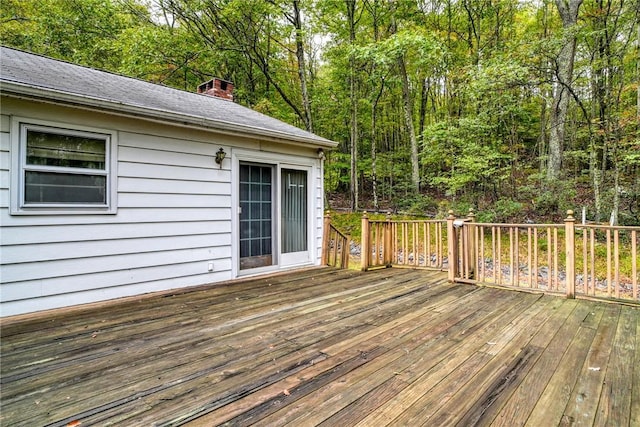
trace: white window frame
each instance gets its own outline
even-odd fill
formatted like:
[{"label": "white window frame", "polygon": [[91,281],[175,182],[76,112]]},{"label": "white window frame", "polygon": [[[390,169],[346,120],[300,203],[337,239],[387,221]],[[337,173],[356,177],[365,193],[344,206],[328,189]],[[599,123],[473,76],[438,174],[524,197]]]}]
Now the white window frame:
[{"label": "white window frame", "polygon": [[[117,214],[117,132],[109,130],[20,117],[12,117],[11,132],[11,159],[12,163],[11,178],[11,215],[59,215],[82,214]],[[105,170],[94,170],[79,168],[70,168],[47,166],[34,166],[26,164],[26,137],[28,129],[73,136],[83,136],[105,140]],[[59,173],[76,173],[80,175],[102,175],[106,177],[106,191],[104,204],[55,203],[25,203],[25,172],[29,170]]]}]

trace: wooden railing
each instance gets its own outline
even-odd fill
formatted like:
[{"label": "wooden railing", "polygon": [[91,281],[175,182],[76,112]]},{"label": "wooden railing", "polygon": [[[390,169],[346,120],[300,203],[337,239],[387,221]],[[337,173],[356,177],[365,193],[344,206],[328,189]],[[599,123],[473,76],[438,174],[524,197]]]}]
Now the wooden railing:
[{"label": "wooden railing", "polygon": [[397,266],[446,270],[450,281],[487,285],[565,295],[571,299],[575,296],[640,302],[638,251],[640,244],[640,227],[611,226],[594,224],[577,224],[571,210],[562,224],[519,224],[477,223],[472,210],[466,217],[456,218],[451,211],[447,220],[393,220],[389,214],[384,220],[370,220],[366,212],[362,215],[361,254],[361,269]]},{"label": "wooden railing", "polygon": [[568,211],[564,224],[497,224],[475,223],[473,213],[463,221],[458,220],[451,214],[447,221],[451,249],[450,258],[456,261],[449,264],[449,279],[454,281],[542,291],[548,293],[561,293],[572,299],[577,295],[597,298],[626,300],[638,302],[638,240],[640,236],[640,227],[631,227],[576,224],[572,211]]},{"label": "wooden railing", "polygon": [[361,267],[364,270],[377,267],[404,266],[439,269],[445,269],[447,260],[446,255],[446,220],[392,220],[389,214],[385,220],[370,220],[365,212],[362,218]]},{"label": "wooden railing", "polygon": [[322,258],[321,263],[324,265],[336,267],[344,269],[348,268],[349,264],[350,244],[350,238],[332,225],[331,222],[329,213],[326,213],[324,219]]}]

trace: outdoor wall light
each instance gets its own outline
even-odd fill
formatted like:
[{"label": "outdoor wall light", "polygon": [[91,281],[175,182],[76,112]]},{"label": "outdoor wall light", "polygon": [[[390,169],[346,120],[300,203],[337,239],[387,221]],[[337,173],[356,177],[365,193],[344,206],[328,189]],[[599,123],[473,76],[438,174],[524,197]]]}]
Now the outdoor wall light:
[{"label": "outdoor wall light", "polygon": [[222,163],[226,156],[226,154],[223,148],[220,148],[216,153],[215,157],[215,161],[222,169]]}]

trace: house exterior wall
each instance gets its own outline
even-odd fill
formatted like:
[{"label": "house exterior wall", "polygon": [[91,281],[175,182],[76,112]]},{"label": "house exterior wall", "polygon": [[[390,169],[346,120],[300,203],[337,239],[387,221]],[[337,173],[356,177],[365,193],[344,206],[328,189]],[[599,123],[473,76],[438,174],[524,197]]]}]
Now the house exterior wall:
[{"label": "house exterior wall", "polygon": [[[313,243],[311,264],[318,264],[320,259],[323,202],[322,165],[314,149],[236,137],[61,106],[3,97],[0,136],[0,281],[0,315],[6,316],[233,279],[240,274],[236,266],[237,246],[233,241],[236,223],[233,219],[232,153],[237,150],[269,153],[272,158],[297,159],[312,166],[313,207],[312,235]],[[88,125],[117,132],[117,210],[111,214],[34,214],[12,215],[10,207],[12,175],[11,164],[12,122],[17,117],[55,122],[70,128]],[[221,147],[228,153],[221,167],[214,161],[216,151]]]}]

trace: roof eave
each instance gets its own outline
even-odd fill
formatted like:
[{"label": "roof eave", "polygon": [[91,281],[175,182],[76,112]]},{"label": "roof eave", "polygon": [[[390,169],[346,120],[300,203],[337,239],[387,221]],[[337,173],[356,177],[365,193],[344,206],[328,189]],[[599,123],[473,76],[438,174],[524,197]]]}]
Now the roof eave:
[{"label": "roof eave", "polygon": [[106,112],[120,116],[141,118],[149,121],[165,123],[170,122],[175,125],[212,131],[219,133],[290,144],[310,146],[316,148],[335,148],[339,143],[321,138],[305,138],[300,136],[252,126],[236,124],[204,117],[169,112],[162,110],[136,106],[114,101],[54,90],[10,81],[2,80],[0,84],[0,93],[5,96],[35,100]]}]

